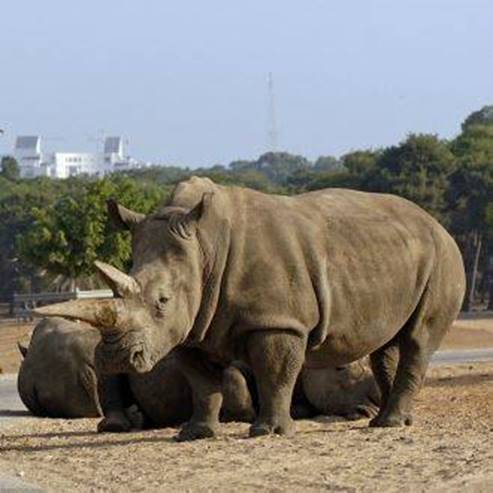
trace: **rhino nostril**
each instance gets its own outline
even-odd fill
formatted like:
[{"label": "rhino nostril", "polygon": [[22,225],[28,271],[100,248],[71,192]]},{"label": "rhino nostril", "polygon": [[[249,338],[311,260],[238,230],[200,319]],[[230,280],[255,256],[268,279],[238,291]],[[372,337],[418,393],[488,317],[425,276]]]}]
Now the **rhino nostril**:
[{"label": "rhino nostril", "polygon": [[137,349],[132,352],[130,358],[130,362],[132,366],[137,367],[143,363],[144,361],[144,354],[143,349]]}]

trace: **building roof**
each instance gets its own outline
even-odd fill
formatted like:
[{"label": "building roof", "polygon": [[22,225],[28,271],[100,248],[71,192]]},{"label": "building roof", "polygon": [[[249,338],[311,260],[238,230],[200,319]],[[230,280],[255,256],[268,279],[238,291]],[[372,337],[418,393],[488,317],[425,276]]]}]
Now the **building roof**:
[{"label": "building roof", "polygon": [[30,149],[34,150],[39,151],[41,138],[38,136],[17,136],[15,144],[15,149]]}]

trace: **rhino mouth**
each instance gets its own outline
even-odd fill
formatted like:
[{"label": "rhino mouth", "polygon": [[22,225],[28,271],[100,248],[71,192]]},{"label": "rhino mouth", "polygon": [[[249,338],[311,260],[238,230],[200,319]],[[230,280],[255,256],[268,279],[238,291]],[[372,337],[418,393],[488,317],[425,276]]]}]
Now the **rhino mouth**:
[{"label": "rhino mouth", "polygon": [[103,338],[96,348],[96,362],[98,369],[102,372],[107,374],[124,373],[145,373],[149,371],[153,368],[153,360],[144,340],[136,340],[124,334],[114,338]]}]

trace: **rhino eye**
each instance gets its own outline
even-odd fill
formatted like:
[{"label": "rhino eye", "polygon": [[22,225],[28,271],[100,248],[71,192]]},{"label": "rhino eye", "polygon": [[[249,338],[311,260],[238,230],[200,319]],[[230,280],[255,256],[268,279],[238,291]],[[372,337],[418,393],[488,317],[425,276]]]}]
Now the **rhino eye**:
[{"label": "rhino eye", "polygon": [[155,305],[157,310],[160,311],[164,310],[164,308],[169,299],[168,297],[164,296],[160,296],[156,301]]}]

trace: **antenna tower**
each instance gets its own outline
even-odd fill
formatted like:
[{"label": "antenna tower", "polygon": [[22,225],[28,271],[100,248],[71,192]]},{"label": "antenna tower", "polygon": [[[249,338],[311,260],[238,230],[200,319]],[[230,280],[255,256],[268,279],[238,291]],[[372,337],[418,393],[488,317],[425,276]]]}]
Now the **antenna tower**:
[{"label": "antenna tower", "polygon": [[273,78],[271,71],[268,75],[268,143],[269,147],[272,152],[276,152],[278,148],[278,135],[276,115]]}]

